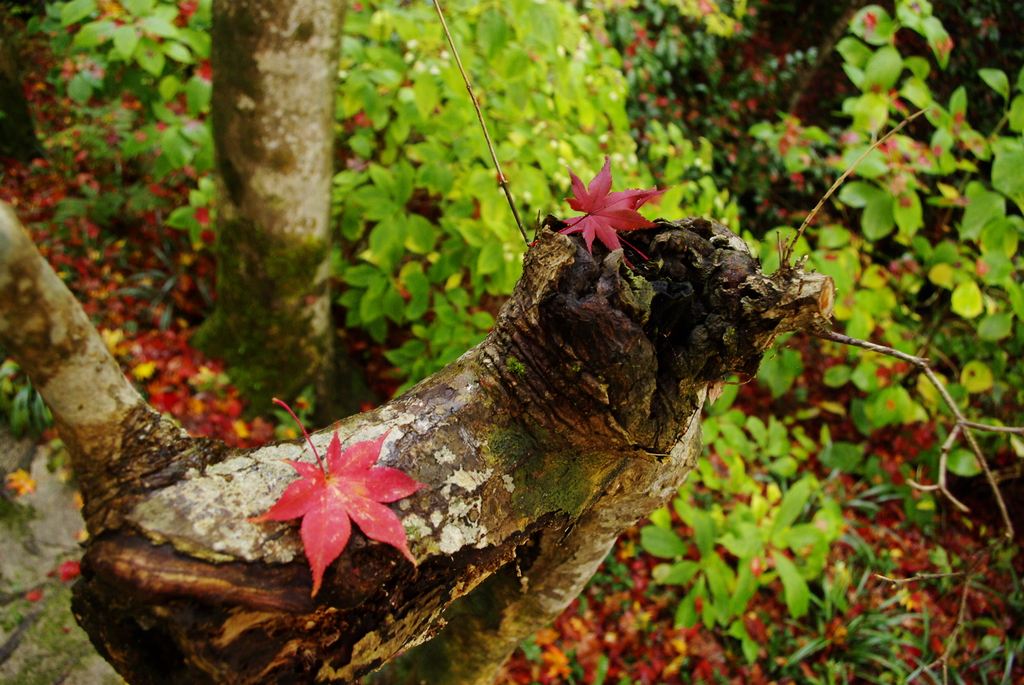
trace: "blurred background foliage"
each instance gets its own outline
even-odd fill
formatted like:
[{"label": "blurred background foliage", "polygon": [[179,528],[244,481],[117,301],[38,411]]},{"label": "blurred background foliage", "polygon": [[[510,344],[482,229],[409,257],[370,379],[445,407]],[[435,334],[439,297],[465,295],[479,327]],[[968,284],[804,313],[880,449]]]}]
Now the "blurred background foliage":
[{"label": "blurred background foliage", "polygon": [[[794,229],[835,180],[887,130],[920,108],[929,111],[869,155],[814,220],[795,251],[837,282],[836,329],[932,359],[955,400],[971,419],[1002,425],[1024,425],[1024,304],[1019,243],[1024,230],[1024,49],[1023,2],[897,0],[876,6],[860,2],[629,0],[625,2],[453,1],[445,5],[452,33],[487,118],[500,160],[530,231],[540,215],[567,215],[568,167],[587,180],[611,157],[616,188],[673,186],[644,212],[653,217],[708,216],[742,234],[768,271],[778,268],[778,233]],[[705,456],[679,495],[609,559],[609,573],[638,546],[648,554],[652,587],[672,598],[671,622],[678,630],[703,625],[742,663],[757,665],[764,677],[816,682],[905,682],[941,653],[921,605],[869,601],[870,572],[898,573],[900,561],[864,531],[886,511],[888,524],[939,541],[949,526],[947,505],[907,483],[937,481],[940,446],[948,435],[950,414],[918,371],[891,358],[796,337],[768,355],[756,380],[735,378],[704,418]],[[384,0],[353,3],[347,16],[337,99],[334,268],[338,324],[384,394],[402,391],[482,340],[520,274],[524,245],[496,182],[471,103],[430,4]],[[47,80],[75,105],[71,120],[45,141],[50,157],[70,165],[85,154],[93,179],[56,202],[53,232],[60,237],[69,218],[87,217],[91,227],[79,248],[93,250],[144,230],[130,217],[144,214],[161,229],[150,267],[118,290],[150,306],[161,329],[186,328],[202,318],[213,284],[173,254],[199,254],[215,240],[210,131],[209,0],[76,0],[51,4],[26,23],[59,57]],[[1021,595],[1011,551],[1003,549],[989,563],[1008,584],[990,592],[1003,622],[973,621],[961,662],[1000,681],[1022,656]],[[11,361],[0,367],[0,412],[16,432],[45,428],[47,413]],[[981,547],[999,534],[990,499],[975,486],[980,468],[969,451],[956,448],[948,467],[977,514],[968,524]],[[1024,441],[988,434],[978,437],[1008,492],[1019,494]],[[968,551],[929,546],[927,567],[948,573],[968,567]],[[786,610],[776,634],[753,609],[775,592]],[[532,642],[517,658],[535,666],[554,663]],[[834,621],[859,606],[837,651]],[[536,678],[584,678],[578,662]]]}]

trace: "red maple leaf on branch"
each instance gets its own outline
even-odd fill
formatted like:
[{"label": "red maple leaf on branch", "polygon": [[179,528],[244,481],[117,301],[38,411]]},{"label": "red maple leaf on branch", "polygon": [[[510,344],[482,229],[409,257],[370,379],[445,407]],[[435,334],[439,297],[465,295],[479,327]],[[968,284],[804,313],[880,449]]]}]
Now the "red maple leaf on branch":
[{"label": "red maple leaf on branch", "polygon": [[284,521],[302,517],[300,532],[305,552],[313,574],[312,596],[316,595],[321,585],[324,570],[342,553],[350,538],[352,521],[356,522],[366,537],[395,546],[415,565],[415,560],[408,549],[406,533],[397,515],[383,503],[396,501],[412,494],[424,486],[397,469],[374,466],[387,433],[374,440],[358,442],[343,451],[337,428],[328,447],[325,465],[301,423],[284,401],[273,400],[289,411],[302,428],[317,460],[317,464],[286,460],[300,475],[299,480],[291,483],[270,510],[250,522]]},{"label": "red maple leaf on branch", "polygon": [[[610,167],[610,158],[606,156],[603,168],[586,187],[569,167],[574,198],[566,198],[571,208],[585,214],[565,220],[567,226],[559,232],[565,234],[582,232],[588,249],[591,253],[595,237],[611,251],[621,248],[618,232],[656,227],[655,223],[645,218],[635,210],[647,201],[665,192],[668,189],[630,190],[611,192],[612,178]],[[631,245],[635,250],[647,259],[641,252]]]}]

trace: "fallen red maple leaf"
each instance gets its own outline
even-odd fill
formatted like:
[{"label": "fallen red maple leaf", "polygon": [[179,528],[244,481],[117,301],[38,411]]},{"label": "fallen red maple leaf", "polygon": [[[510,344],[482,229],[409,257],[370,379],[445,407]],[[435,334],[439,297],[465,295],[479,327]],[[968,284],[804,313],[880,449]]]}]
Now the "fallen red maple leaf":
[{"label": "fallen red maple leaf", "polygon": [[81,573],[79,561],[69,560],[64,562],[54,569],[47,573],[47,577],[59,576],[62,583],[70,581],[78,577]]},{"label": "fallen red maple leaf", "polygon": [[[300,474],[300,479],[290,484],[277,502],[264,514],[249,521],[284,521],[302,517],[300,533],[313,576],[312,596],[316,595],[320,587],[324,571],[342,552],[350,539],[351,521],[355,521],[366,537],[395,546],[415,565],[415,561],[408,548],[405,530],[396,514],[381,502],[393,502],[412,494],[424,486],[397,469],[374,466],[387,433],[374,440],[355,443],[342,452],[337,428],[328,447],[325,466],[304,427],[299,422],[320,466],[304,462],[284,460]],[[298,421],[288,405],[275,398],[274,402],[284,407]]]},{"label": "fallen red maple leaf", "polygon": [[590,252],[596,236],[611,252],[621,248],[618,231],[634,230],[655,227],[655,223],[645,218],[635,210],[647,201],[665,192],[668,189],[634,190],[611,192],[612,178],[610,167],[610,158],[606,156],[603,168],[587,186],[569,169],[574,197],[566,199],[573,210],[585,213],[581,216],[571,217],[565,222],[568,226],[559,232],[565,234],[582,232]]}]

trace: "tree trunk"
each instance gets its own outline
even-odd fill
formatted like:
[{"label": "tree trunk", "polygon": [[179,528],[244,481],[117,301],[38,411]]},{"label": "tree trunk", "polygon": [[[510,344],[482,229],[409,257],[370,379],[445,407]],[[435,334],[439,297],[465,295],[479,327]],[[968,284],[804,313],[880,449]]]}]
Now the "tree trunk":
[{"label": "tree trunk", "polygon": [[824,66],[834,50],[839,41],[847,31],[850,23],[859,10],[868,3],[868,0],[846,0],[845,4],[829,32],[823,36],[821,42],[817,47],[817,56],[813,65],[802,68],[799,73],[789,98],[787,110],[788,115],[794,115],[801,101],[812,81]]},{"label": "tree trunk", "polygon": [[6,11],[0,9],[0,157],[10,157],[19,161],[28,162],[37,157],[46,156],[37,138],[17,65],[17,55],[10,32],[9,20],[6,16]]},{"label": "tree trunk", "polygon": [[214,0],[212,36],[213,96],[211,107],[216,158],[218,259],[217,304],[214,314],[203,326],[194,341],[202,351],[225,360],[234,383],[256,411],[268,411],[273,397],[295,398],[305,386],[314,385],[320,412],[331,410],[334,330],[330,315],[329,256],[336,85],[345,0]]},{"label": "tree trunk", "polygon": [[[631,271],[618,251],[603,257],[589,254],[581,240],[544,230],[526,258],[523,276],[487,339],[440,372],[378,410],[346,419],[337,426],[344,445],[388,434],[379,464],[400,469],[428,487],[394,506],[409,536],[415,567],[395,549],[354,534],[348,548],[328,570],[315,601],[309,597],[311,582],[295,523],[253,523],[249,519],[266,511],[295,476],[281,458],[312,460],[300,443],[280,443],[243,451],[184,436],[138,400],[95,334],[75,322],[85,317],[32,247],[9,210],[0,211],[0,340],[26,369],[51,407],[81,477],[90,538],[74,600],[75,614],[103,655],[132,683],[284,683],[351,682],[437,633],[447,616],[453,620],[434,651],[445,656],[432,671],[418,670],[416,680],[452,684],[486,682],[520,640],[558,614],[593,573],[619,532],[671,497],[699,454],[699,410],[726,373],[755,373],[764,350],[784,331],[825,327],[832,305],[831,279],[793,266],[764,277],[742,240],[714,222],[694,218],[631,234],[650,259]],[[115,399],[84,406],[76,387]],[[323,430],[312,439],[324,448],[331,434]]]}]

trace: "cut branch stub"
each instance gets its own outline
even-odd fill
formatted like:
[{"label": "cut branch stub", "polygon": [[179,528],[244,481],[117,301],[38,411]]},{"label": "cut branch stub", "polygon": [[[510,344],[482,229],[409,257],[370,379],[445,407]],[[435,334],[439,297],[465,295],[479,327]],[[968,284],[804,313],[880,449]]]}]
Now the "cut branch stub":
[{"label": "cut branch stub", "polygon": [[[714,222],[691,218],[631,235],[651,259],[631,271],[618,251],[601,258],[588,253],[582,241],[544,230],[526,259],[524,274],[487,340],[383,408],[347,419],[338,426],[343,446],[387,434],[378,464],[399,469],[429,487],[393,505],[406,529],[418,567],[407,563],[398,551],[354,534],[349,547],[327,571],[316,601],[309,599],[310,578],[294,523],[253,523],[247,519],[265,512],[295,476],[282,459],[313,460],[301,443],[282,443],[251,450],[231,450],[178,436],[154,441],[160,430],[123,431],[138,483],[116,482],[113,495],[98,482],[86,481],[85,498],[102,497],[109,511],[88,547],[75,600],[76,615],[104,654],[131,683],[349,682],[436,633],[445,608],[510,561],[529,579],[519,592],[536,604],[509,612],[522,618],[506,635],[518,635],[572,599],[618,533],[667,499],[692,467],[699,447],[698,416],[709,386],[731,372],[754,373],[765,348],[786,329],[826,325],[830,281],[795,267],[764,277],[741,240]],[[72,455],[76,466],[99,472],[120,455]],[[330,429],[312,436],[321,450],[331,438]],[[544,585],[543,577],[559,578],[558,587]]]}]

